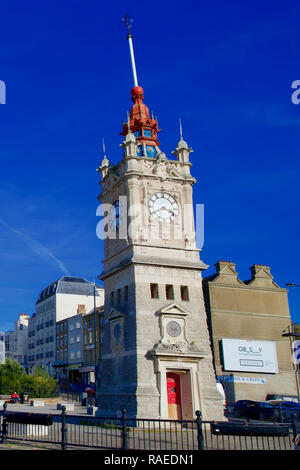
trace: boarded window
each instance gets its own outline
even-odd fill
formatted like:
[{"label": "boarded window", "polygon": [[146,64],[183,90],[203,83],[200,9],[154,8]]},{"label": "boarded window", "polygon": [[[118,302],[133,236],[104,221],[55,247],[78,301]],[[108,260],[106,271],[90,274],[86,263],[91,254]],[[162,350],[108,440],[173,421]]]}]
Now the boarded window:
[{"label": "boarded window", "polygon": [[159,298],[158,288],[158,284],[150,284],[151,298]]},{"label": "boarded window", "polygon": [[189,295],[188,288],[187,286],[181,286],[181,300],[186,301],[190,300],[189,299]]},{"label": "boarded window", "polygon": [[174,292],[173,285],[166,285],[166,298],[171,300],[174,299]]}]

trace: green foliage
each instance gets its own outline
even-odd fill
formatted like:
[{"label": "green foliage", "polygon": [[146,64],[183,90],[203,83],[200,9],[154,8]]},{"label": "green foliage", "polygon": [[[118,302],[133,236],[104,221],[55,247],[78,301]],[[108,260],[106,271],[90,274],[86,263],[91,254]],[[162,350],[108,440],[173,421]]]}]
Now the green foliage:
[{"label": "green foliage", "polygon": [[19,394],[23,392],[27,392],[30,398],[45,398],[58,396],[58,386],[57,382],[53,377],[49,376],[48,372],[42,369],[41,366],[37,367],[32,375],[28,375],[25,370],[17,361],[6,359],[5,364],[0,364],[0,394],[11,394],[16,391]]},{"label": "green foliage", "polygon": [[5,364],[0,364],[0,393],[5,394],[10,394],[14,392],[20,393],[21,389],[21,385],[22,377],[26,372],[18,362],[7,358]]},{"label": "green foliage", "polygon": [[53,377],[49,376],[48,372],[44,370],[40,367],[35,368],[34,372],[31,376],[26,374],[26,377],[23,377],[23,389],[27,391],[30,397],[42,398],[49,397],[53,397],[58,396],[59,389],[57,382]]}]

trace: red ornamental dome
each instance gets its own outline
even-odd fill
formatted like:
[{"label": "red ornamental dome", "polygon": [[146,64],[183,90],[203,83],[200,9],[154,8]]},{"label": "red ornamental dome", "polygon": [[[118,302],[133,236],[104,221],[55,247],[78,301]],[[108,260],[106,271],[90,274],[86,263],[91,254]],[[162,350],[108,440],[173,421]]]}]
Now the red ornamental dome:
[{"label": "red ornamental dome", "polygon": [[[139,86],[135,86],[131,91],[131,98],[134,103],[130,111],[130,117],[129,121],[130,131],[135,134],[137,139],[138,145],[144,144],[153,146],[158,147],[159,143],[157,139],[157,134],[160,130],[158,128],[157,120],[150,116],[148,107],[143,103],[144,96],[144,92],[143,88]],[[128,135],[128,121],[123,126],[123,132],[121,132],[121,135]]]},{"label": "red ornamental dome", "polygon": [[138,100],[143,100],[144,98],[144,92],[143,88],[139,86],[135,86],[131,91],[131,94],[132,100],[134,103]]}]

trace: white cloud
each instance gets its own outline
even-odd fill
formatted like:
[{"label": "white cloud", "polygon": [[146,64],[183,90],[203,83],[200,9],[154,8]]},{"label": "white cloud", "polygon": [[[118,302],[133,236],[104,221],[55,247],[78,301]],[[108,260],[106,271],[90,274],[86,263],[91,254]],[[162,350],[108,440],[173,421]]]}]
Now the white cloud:
[{"label": "white cloud", "polygon": [[38,256],[43,260],[51,264],[55,263],[64,274],[68,275],[70,274],[68,270],[65,266],[63,262],[56,257],[53,252],[39,242],[34,239],[28,235],[24,232],[18,230],[11,226],[0,217],[0,223],[11,232],[13,233],[21,240]]}]

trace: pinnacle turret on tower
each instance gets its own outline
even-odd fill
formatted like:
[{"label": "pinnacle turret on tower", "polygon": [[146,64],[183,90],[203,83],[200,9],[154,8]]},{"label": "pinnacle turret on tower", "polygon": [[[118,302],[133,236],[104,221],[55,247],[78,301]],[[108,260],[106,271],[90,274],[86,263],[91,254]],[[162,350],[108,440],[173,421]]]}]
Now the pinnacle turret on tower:
[{"label": "pinnacle turret on tower", "polygon": [[189,163],[189,154],[194,150],[188,146],[187,142],[184,141],[182,131],[182,126],[181,119],[179,119],[180,136],[180,140],[177,144],[175,151],[172,152],[180,162]]},{"label": "pinnacle turret on tower", "polygon": [[103,138],[102,142],[103,154],[103,158],[101,164],[97,170],[96,171],[102,174],[102,179],[104,179],[105,178],[108,172],[109,166],[110,164],[108,159],[106,155],[106,152],[104,138]]}]

